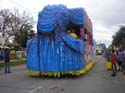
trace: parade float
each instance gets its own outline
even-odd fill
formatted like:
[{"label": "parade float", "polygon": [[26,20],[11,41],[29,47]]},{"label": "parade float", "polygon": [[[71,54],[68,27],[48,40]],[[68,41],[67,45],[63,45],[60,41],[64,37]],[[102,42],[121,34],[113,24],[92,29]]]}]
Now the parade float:
[{"label": "parade float", "polygon": [[[27,73],[34,76],[48,76],[59,77],[66,74],[74,75],[78,76],[84,74],[88,71],[89,71],[95,62],[95,47],[96,45],[94,40],[93,39],[92,23],[87,14],[83,8],[67,8],[66,6],[62,5],[49,5],[44,7],[42,11],[40,11],[38,15],[37,32],[36,36],[28,41],[27,44]],[[72,32],[67,32],[72,30],[74,31]]]}]

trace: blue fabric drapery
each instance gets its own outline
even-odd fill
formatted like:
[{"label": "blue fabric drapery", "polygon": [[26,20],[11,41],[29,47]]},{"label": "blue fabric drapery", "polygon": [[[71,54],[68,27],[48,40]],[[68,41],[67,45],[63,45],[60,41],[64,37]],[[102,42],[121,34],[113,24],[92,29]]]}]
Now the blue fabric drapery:
[{"label": "blue fabric drapery", "polygon": [[[77,25],[83,26],[85,22],[85,12],[83,8],[69,9],[67,8],[63,5],[51,5],[53,6],[47,5],[43,10],[39,12],[38,17],[37,31],[38,33],[34,39],[28,41],[27,46],[27,67],[29,70],[33,70],[43,72],[55,72],[74,71],[79,70],[85,67],[86,66],[85,61],[84,55],[85,53],[85,42],[79,39],[76,39],[67,34],[66,31],[67,24],[70,22],[72,22]],[[55,35],[53,36],[44,35],[48,33],[52,33]],[[50,37],[52,38],[50,41]]]}]

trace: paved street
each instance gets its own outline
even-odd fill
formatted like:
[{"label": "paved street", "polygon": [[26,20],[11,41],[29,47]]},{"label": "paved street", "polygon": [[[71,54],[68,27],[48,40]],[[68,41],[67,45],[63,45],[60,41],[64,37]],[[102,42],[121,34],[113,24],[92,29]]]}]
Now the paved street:
[{"label": "paved street", "polygon": [[23,65],[15,67],[12,68],[12,73],[7,75],[3,73],[3,70],[0,71],[0,93],[124,93],[125,91],[125,76],[122,75],[122,73],[118,73],[116,77],[111,77],[111,72],[106,70],[105,67],[105,59],[100,56],[98,58],[97,56],[97,61],[92,69],[85,75],[83,75],[79,77],[71,77],[66,76],[61,78],[55,78],[39,77],[35,77],[29,76],[25,73],[26,67],[25,69],[25,65]]}]

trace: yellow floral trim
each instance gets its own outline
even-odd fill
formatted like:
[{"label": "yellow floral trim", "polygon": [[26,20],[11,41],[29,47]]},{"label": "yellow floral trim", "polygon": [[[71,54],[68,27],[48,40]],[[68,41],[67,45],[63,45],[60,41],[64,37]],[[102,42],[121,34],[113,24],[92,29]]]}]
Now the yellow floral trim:
[{"label": "yellow floral trim", "polygon": [[79,76],[88,72],[92,67],[95,63],[96,61],[96,57],[94,60],[85,67],[83,69],[74,71],[60,72],[42,72],[30,70],[27,70],[27,74],[34,76],[44,76],[55,77],[59,77],[63,75],[69,74],[72,75]]}]

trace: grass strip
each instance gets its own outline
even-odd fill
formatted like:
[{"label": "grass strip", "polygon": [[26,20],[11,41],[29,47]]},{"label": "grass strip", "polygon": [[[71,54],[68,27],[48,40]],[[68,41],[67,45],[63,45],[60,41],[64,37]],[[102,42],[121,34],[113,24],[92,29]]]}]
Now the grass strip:
[{"label": "grass strip", "polygon": [[[27,63],[26,62],[26,60],[18,60],[20,61],[10,62],[11,67],[12,66],[15,66],[23,64]],[[0,68],[4,67],[4,62],[2,63],[0,63]]]}]

